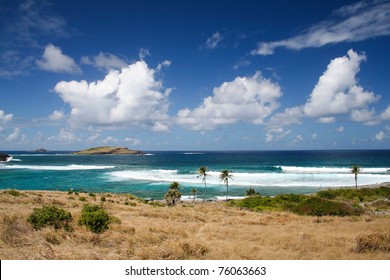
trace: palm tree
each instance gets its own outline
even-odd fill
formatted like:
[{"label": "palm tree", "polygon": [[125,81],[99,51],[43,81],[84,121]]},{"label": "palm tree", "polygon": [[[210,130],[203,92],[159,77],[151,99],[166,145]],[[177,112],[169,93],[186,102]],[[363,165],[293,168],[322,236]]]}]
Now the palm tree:
[{"label": "palm tree", "polygon": [[232,172],[228,170],[223,170],[220,175],[219,177],[220,181],[223,181],[225,183],[227,191],[226,196],[226,202],[228,199],[228,183],[229,179],[233,179],[233,175],[231,174]]},{"label": "palm tree", "polygon": [[175,181],[171,183],[169,187],[169,189],[178,190],[181,188],[180,184],[177,182]]},{"label": "palm tree", "polygon": [[191,191],[193,195],[193,204],[195,202],[196,196],[196,194],[199,192],[194,188],[193,187]]},{"label": "palm tree", "polygon": [[357,189],[357,179],[358,175],[360,172],[361,171],[359,166],[357,165],[353,165],[351,170],[352,172],[355,176],[355,183]]},{"label": "palm tree", "polygon": [[169,188],[164,197],[167,202],[168,205],[171,206],[176,205],[178,201],[179,202],[182,195],[179,190],[181,187],[179,183],[177,182],[172,182],[169,187]]},{"label": "palm tree", "polygon": [[256,192],[255,189],[250,187],[247,191],[246,189],[246,196],[252,197],[259,196],[260,196],[260,193]]},{"label": "palm tree", "polygon": [[197,172],[198,172],[199,176],[198,174],[197,178],[202,177],[202,181],[204,184],[205,191],[204,192],[203,203],[205,202],[206,192],[206,177],[211,175],[207,174],[208,168],[203,166],[199,168]]}]

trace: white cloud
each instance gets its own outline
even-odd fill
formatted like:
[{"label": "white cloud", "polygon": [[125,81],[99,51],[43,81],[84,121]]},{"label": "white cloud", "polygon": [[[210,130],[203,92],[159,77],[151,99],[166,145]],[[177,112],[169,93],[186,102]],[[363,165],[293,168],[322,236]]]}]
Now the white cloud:
[{"label": "white cloud", "polygon": [[356,122],[362,122],[366,125],[374,125],[379,123],[379,119],[376,117],[375,112],[375,108],[373,108],[370,110],[369,110],[365,108],[363,109],[353,109],[351,112],[351,120],[355,121]]},{"label": "white cloud", "polygon": [[364,54],[359,54],[350,49],[347,56],[339,57],[332,60],[328,65],[327,69],[319,79],[319,80],[312,92],[309,99],[303,108],[306,115],[312,117],[326,117],[330,115],[349,113],[352,109],[365,107],[369,104],[377,101],[381,97],[375,95],[373,92],[365,91],[361,86],[357,84],[356,75],[360,69],[359,67],[361,62],[367,58]]},{"label": "white cloud", "polygon": [[390,105],[389,105],[384,112],[380,113],[382,114],[380,115],[381,119],[386,120],[390,120]]},{"label": "white cloud", "polygon": [[330,44],[345,42],[355,42],[377,37],[382,36],[390,35],[390,3],[387,1],[363,1],[345,6],[336,11],[333,18],[322,22],[313,26],[294,37],[283,40],[271,42],[263,42],[258,45],[258,48],[250,52],[254,55],[269,55],[274,53],[275,48],[282,47],[290,49],[298,50],[311,47],[321,47]]},{"label": "white cloud", "polygon": [[140,48],[139,51],[139,57],[142,62],[144,60],[146,56],[151,56],[151,54],[149,50],[150,49]]},{"label": "white cloud", "polygon": [[263,124],[266,117],[279,107],[278,98],[282,96],[282,91],[279,85],[263,77],[259,71],[255,75],[247,77],[238,77],[234,80],[230,82],[225,82],[219,87],[214,88],[212,96],[205,98],[202,105],[192,110],[187,108],[179,111],[177,115],[177,122],[181,125],[188,129],[195,130],[211,130],[221,125],[233,124],[239,121],[246,121],[255,124]]},{"label": "white cloud", "polygon": [[49,119],[55,121],[57,121],[65,118],[65,115],[63,111],[60,111],[56,110],[54,111],[53,112],[53,113],[49,115]]},{"label": "white cloud", "polygon": [[159,66],[156,67],[156,71],[160,71],[163,67],[169,67],[171,65],[171,61],[167,60],[165,60],[161,63],[157,65]]},{"label": "white cloud", "polygon": [[321,117],[323,118],[319,118],[317,121],[320,123],[334,123],[336,121],[335,117]]},{"label": "white cloud", "polygon": [[302,135],[298,134],[295,139],[294,142],[297,143],[302,142],[304,140]]},{"label": "white cloud", "polygon": [[385,135],[383,131],[378,132],[375,136],[375,139],[378,141],[383,141],[385,139]]},{"label": "white cloud", "polygon": [[97,68],[107,70],[118,69],[118,70],[127,66],[128,64],[123,60],[114,55],[113,54],[100,52],[97,56],[86,56],[81,58],[81,63],[89,65],[92,65]]},{"label": "white cloud", "polygon": [[345,129],[344,126],[339,126],[341,127],[336,128],[336,131],[342,133],[340,132],[344,132]]},{"label": "white cloud", "polygon": [[211,49],[215,49],[221,41],[223,38],[221,34],[217,31],[212,36],[207,39],[204,45],[204,48]]},{"label": "white cloud", "polygon": [[0,110],[0,122],[2,123],[6,123],[12,120],[13,118],[13,114],[4,114],[6,113],[2,110]]},{"label": "white cloud", "polygon": [[293,108],[288,108],[282,113],[277,113],[272,116],[270,120],[270,124],[272,125],[276,125],[280,126],[296,124],[302,124],[301,119],[303,116],[302,108],[300,107],[291,107]]},{"label": "white cloud", "polygon": [[119,141],[117,139],[111,136],[109,136],[105,138],[102,142],[104,144],[115,144]]},{"label": "white cloud", "polygon": [[19,128],[15,128],[13,132],[12,134],[11,132],[11,134],[7,136],[6,141],[11,142],[15,142],[20,138],[21,134],[21,132]]},{"label": "white cloud", "polygon": [[5,140],[8,142],[11,142],[28,143],[29,141],[28,137],[24,134],[22,134],[20,128],[15,128],[13,132],[7,136]]},{"label": "white cloud", "polygon": [[50,44],[45,47],[44,53],[41,59],[37,60],[36,61],[37,66],[43,70],[59,73],[64,73],[77,74],[82,72],[79,67],[72,58],[68,56],[63,54],[61,49],[51,44]]},{"label": "white cloud", "polygon": [[129,145],[134,146],[140,145],[141,144],[141,140],[140,140],[136,138],[126,137],[127,138],[123,139],[123,141],[129,143]]},{"label": "white cloud", "polygon": [[52,136],[48,138],[48,140],[53,141],[55,141],[61,143],[70,144],[81,141],[81,139],[72,132],[66,129],[62,128],[59,132],[57,136]]},{"label": "white cloud", "polygon": [[317,133],[313,133],[311,138],[312,138],[313,141],[317,140],[318,134]]},{"label": "white cloud", "polygon": [[4,114],[6,113],[2,110],[0,110],[0,131],[4,130],[3,129],[3,125],[4,125],[9,122],[13,119],[13,114]]},{"label": "white cloud", "polygon": [[280,127],[274,127],[276,128],[271,128],[267,130],[266,135],[266,142],[277,142],[279,141],[288,135],[291,134],[291,130],[289,130],[285,131],[284,128]]},{"label": "white cloud", "polygon": [[169,120],[168,111],[169,103],[168,99],[171,89],[167,89],[163,92],[162,81],[156,79],[155,74],[155,70],[149,68],[145,61],[138,61],[119,71],[110,71],[102,80],[94,82],[81,81],[59,82],[54,89],[60,96],[63,100],[71,106],[70,121],[73,126],[92,125],[106,126],[115,125],[125,126],[134,125],[139,125],[148,127],[156,131],[165,131],[169,130]]}]

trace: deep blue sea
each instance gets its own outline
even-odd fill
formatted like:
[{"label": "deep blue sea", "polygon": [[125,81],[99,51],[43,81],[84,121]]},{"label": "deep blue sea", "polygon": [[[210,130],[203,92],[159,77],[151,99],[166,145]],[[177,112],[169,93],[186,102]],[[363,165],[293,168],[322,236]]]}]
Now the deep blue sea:
[{"label": "deep blue sea", "polygon": [[182,185],[183,198],[190,199],[192,187],[198,190],[198,198],[202,198],[204,191],[203,178],[198,178],[197,169],[202,166],[208,166],[207,199],[223,199],[226,194],[226,187],[219,179],[220,172],[225,169],[232,171],[233,179],[229,181],[229,197],[242,197],[250,186],[263,195],[273,195],[281,193],[310,193],[324,188],[355,186],[354,176],[351,172],[351,166],[355,164],[361,166],[361,172],[358,177],[358,184],[362,185],[386,182],[390,182],[390,150],[360,150],[342,151],[265,151],[193,152],[167,151],[149,152],[145,155],[74,155],[69,152],[52,152],[43,154],[15,151],[7,151],[13,158],[8,162],[0,163],[0,189],[39,190],[50,190],[98,192],[130,193],[143,198],[147,197],[162,199],[171,182],[176,181]]}]

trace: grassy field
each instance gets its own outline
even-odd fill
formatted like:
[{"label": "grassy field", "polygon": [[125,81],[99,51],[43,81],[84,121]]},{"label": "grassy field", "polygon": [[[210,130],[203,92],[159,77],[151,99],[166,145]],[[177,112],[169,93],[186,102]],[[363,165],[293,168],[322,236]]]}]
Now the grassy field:
[{"label": "grassy field", "polygon": [[[227,206],[225,202],[199,203],[195,204],[185,203],[172,207],[163,206],[163,203],[145,204],[142,200],[126,194],[98,194],[37,191],[0,191],[0,259],[9,259],[130,259],[266,259],[270,260],[299,259],[390,259],[390,216],[388,212],[366,213],[354,216],[305,216],[282,210],[275,211],[264,209],[253,211],[243,207]],[[72,214],[72,231],[50,227],[35,230],[27,220],[35,208],[39,208],[46,205],[59,207]],[[99,234],[93,233],[84,226],[77,223],[80,218],[84,204],[100,204],[116,221],[109,224],[109,229]]]}]

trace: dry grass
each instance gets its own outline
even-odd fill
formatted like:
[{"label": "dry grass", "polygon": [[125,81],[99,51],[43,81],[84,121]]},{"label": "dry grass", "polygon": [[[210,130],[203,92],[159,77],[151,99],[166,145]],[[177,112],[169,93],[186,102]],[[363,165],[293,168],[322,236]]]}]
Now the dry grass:
[{"label": "dry grass", "polygon": [[[84,194],[69,194],[61,192],[24,191],[19,197],[0,192],[0,259],[193,259],[379,259],[390,259],[390,215],[366,215],[358,217],[311,217],[282,212],[270,213],[257,213],[235,208],[225,207],[223,202],[202,204],[185,204],[172,207],[156,207],[144,204],[128,195],[110,194],[98,194],[94,197]],[[33,209],[45,205],[55,205],[71,213],[74,220],[72,224],[74,231],[55,230],[49,227],[36,232],[27,221],[27,217],[32,213]],[[85,227],[76,225],[82,209],[85,203],[103,204],[108,212],[121,220],[121,224],[110,224],[110,229],[100,235],[89,232]],[[79,197],[86,197],[86,202],[79,201]],[[106,198],[105,203],[100,202],[102,195]]]}]

